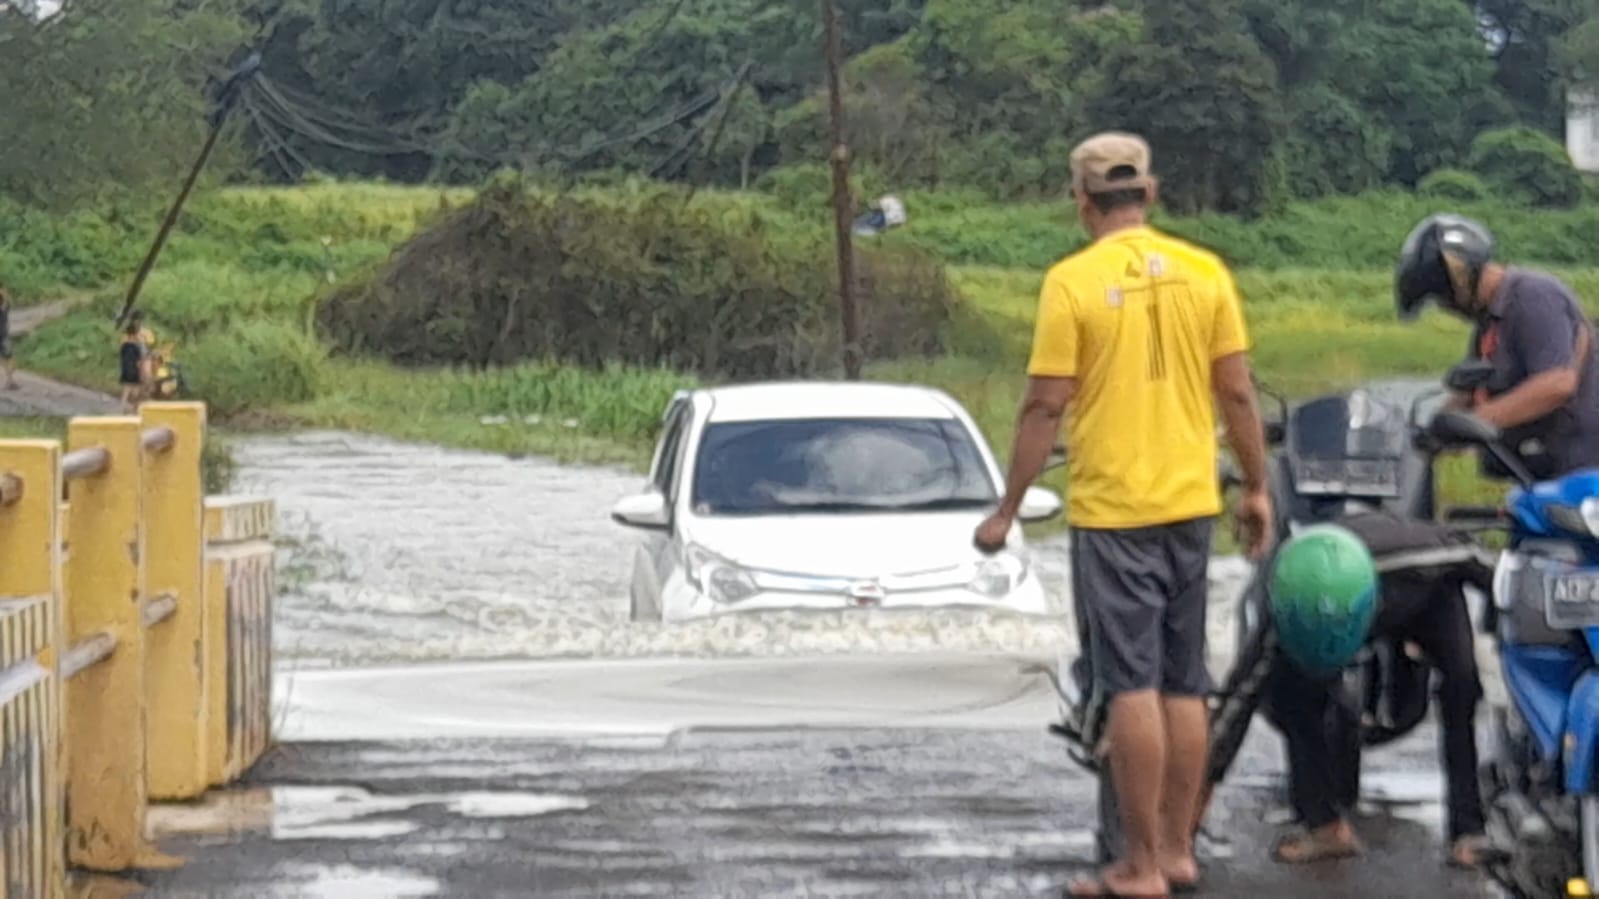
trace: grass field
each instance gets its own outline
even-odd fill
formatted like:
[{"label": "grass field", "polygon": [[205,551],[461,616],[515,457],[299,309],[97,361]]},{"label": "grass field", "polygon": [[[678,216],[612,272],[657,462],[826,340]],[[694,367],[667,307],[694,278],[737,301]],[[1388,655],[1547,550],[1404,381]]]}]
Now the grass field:
[{"label": "grass field", "polygon": [[[673,372],[626,370],[591,372],[534,364],[487,372],[402,370],[381,362],[331,356],[312,333],[314,304],[330,286],[364,276],[436,213],[470,200],[471,192],[370,185],[318,185],[287,189],[229,189],[197,197],[145,290],[143,303],[161,340],[172,340],[193,384],[228,430],[295,427],[349,428],[470,448],[637,466],[646,464],[661,410],[673,392],[697,380]],[[1411,326],[1395,321],[1388,261],[1405,230],[1431,206],[1415,197],[1384,195],[1297,206],[1277,220],[1249,223],[1214,217],[1160,222],[1234,261],[1254,343],[1253,364],[1264,383],[1296,397],[1387,375],[1437,377],[1462,355],[1467,327],[1435,311]],[[968,406],[1000,454],[1006,455],[1022,387],[1037,290],[1045,265],[1082,243],[1065,205],[983,206],[960,194],[910,194],[911,225],[885,238],[931,247],[953,262],[953,279],[984,328],[957,332],[947,358],[873,365],[869,377],[940,386]],[[25,303],[73,291],[92,293],[90,305],[17,341],[21,365],[64,380],[110,389],[117,338],[109,323],[121,301],[121,279],[135,266],[148,236],[131,229],[119,242],[104,223],[81,216],[23,235],[0,231],[0,282],[12,284]],[[1505,208],[1472,210],[1502,230],[1510,256],[1551,263],[1592,303],[1599,298],[1599,268],[1570,268],[1593,249],[1599,210],[1587,207],[1552,214]],[[828,219],[749,194],[716,201],[764,206],[781,227],[826,229]],[[1485,501],[1501,488],[1477,484],[1469,466],[1450,463],[1445,480],[1460,501]],[[52,423],[14,420],[2,432],[49,433]]]}]

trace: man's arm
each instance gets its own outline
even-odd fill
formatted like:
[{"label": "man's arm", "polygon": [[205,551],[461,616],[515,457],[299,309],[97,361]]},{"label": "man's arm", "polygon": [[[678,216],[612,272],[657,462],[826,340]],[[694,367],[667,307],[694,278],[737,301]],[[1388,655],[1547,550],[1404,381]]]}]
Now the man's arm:
[{"label": "man's arm", "polygon": [[1227,433],[1227,439],[1241,469],[1245,489],[1252,492],[1265,490],[1267,485],[1266,451],[1263,426],[1259,412],[1246,353],[1233,353],[1215,360],[1212,365],[1213,390]]},{"label": "man's arm", "polygon": [[1589,354],[1590,329],[1583,317],[1573,315],[1568,301],[1560,295],[1537,295],[1524,298],[1515,330],[1514,347],[1530,376],[1511,390],[1476,406],[1476,415],[1502,430],[1535,421],[1561,408],[1575,395],[1580,384],[1582,364]]},{"label": "man's arm", "polygon": [[1005,494],[998,513],[1008,519],[1014,519],[1018,513],[1027,489],[1038,479],[1047,463],[1060,430],[1062,417],[1078,389],[1076,377],[1029,377],[1028,385],[1019,416]]}]

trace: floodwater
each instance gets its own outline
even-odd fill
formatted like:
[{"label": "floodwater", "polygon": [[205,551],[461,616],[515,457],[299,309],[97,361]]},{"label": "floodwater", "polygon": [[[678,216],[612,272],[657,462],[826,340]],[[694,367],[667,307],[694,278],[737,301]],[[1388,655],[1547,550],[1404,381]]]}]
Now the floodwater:
[{"label": "floodwater", "polygon": [[[1057,536],[1033,546],[1034,564],[1062,610],[1051,618],[958,610],[731,615],[705,622],[664,625],[628,621],[627,584],[636,537],[609,519],[612,504],[641,485],[639,475],[619,469],[559,465],[547,460],[452,450],[348,433],[315,432],[238,440],[234,448],[240,467],[237,490],[275,497],[279,507],[280,585],[275,633],[276,657],[296,668],[446,660],[751,656],[911,652],[997,652],[1049,657],[1077,652],[1068,603],[1069,573],[1065,540]],[[1218,559],[1212,570],[1212,642],[1217,654],[1231,646],[1232,607],[1249,567],[1237,559]]]}]

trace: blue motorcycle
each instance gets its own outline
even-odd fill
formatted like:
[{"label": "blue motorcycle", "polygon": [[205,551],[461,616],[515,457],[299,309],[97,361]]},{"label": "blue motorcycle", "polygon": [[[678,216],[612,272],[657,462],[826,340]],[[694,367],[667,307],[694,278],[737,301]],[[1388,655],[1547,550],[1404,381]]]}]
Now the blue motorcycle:
[{"label": "blue motorcycle", "polygon": [[1580,471],[1555,480],[1539,481],[1493,427],[1464,412],[1437,414],[1428,430],[1432,438],[1449,444],[1478,447],[1517,481],[1501,510],[1477,510],[1448,516],[1451,520],[1501,528],[1509,537],[1495,570],[1492,608],[1483,623],[1495,639],[1508,701],[1491,705],[1492,736],[1483,753],[1482,782],[1491,845],[1484,866],[1491,878],[1520,898],[1599,895],[1599,470]]}]

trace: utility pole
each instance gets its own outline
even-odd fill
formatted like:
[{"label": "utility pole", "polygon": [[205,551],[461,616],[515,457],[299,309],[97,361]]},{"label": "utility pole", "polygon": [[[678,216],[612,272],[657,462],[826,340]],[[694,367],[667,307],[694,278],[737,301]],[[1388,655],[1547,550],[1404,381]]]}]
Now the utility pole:
[{"label": "utility pole", "polygon": [[176,200],[168,212],[147,255],[136,273],[116,322],[119,328],[123,325],[132,311],[144,284],[176,223],[187,200],[199,176],[215,147],[226,119],[244,86],[259,72],[262,57],[257,53],[252,53],[228,78],[217,87],[213,95],[213,107],[209,120],[209,131],[200,153],[191,168]]},{"label": "utility pole", "polygon": [[843,361],[846,380],[860,380],[862,366],[861,317],[854,293],[852,236],[853,212],[849,184],[849,156],[845,140],[844,113],[841,81],[842,45],[834,0],[821,0],[830,104],[832,190],[837,248],[838,290],[841,316]]}]

